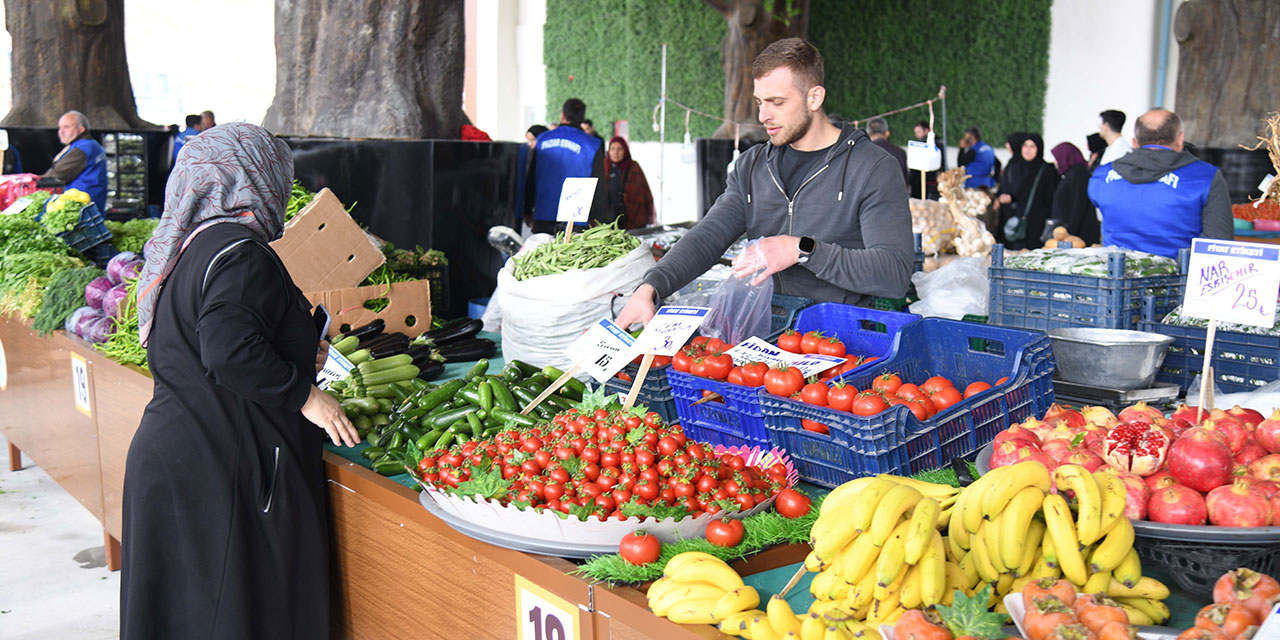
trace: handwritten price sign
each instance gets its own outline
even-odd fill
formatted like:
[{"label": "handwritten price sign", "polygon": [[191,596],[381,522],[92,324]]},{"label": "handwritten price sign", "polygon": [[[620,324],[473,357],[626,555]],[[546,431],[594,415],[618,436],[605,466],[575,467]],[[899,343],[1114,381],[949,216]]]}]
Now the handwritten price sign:
[{"label": "handwritten price sign", "polygon": [[1194,239],[1183,306],[1184,314],[1205,319],[1267,327],[1274,326],[1277,298],[1280,287],[1280,247],[1268,245],[1226,241]]},{"label": "handwritten price sign", "polygon": [[582,224],[588,221],[598,178],[571,177],[564,180],[556,220],[564,222],[572,221],[577,224]]},{"label": "handwritten price sign", "polygon": [[635,343],[635,353],[651,352],[656,355],[673,356],[687,341],[692,334],[696,331],[708,314],[709,309],[701,307],[661,307]]}]

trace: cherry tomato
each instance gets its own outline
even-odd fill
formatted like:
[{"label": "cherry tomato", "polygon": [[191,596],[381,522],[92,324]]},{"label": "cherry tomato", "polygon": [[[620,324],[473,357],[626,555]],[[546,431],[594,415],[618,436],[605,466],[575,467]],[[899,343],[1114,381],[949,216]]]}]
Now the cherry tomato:
[{"label": "cherry tomato", "polygon": [[715,477],[704,475],[699,477],[696,484],[697,491],[700,493],[714,492],[718,488],[719,484]]},{"label": "cherry tomato", "polygon": [[641,499],[647,501],[655,499],[660,494],[658,487],[654,484],[650,482],[644,482],[636,485],[634,493]]},{"label": "cherry tomato", "polygon": [[643,565],[651,563],[657,560],[661,551],[661,544],[657,538],[642,531],[637,531],[626,536],[620,541],[619,552],[623,559],[634,565]]},{"label": "cherry tomato", "polygon": [[671,456],[678,450],[679,446],[676,439],[670,436],[668,436],[660,439],[658,443],[658,451],[664,456]]},{"label": "cherry tomato", "polygon": [[795,518],[800,517],[808,513],[811,508],[811,501],[809,498],[795,490],[788,488],[779,492],[775,504],[778,513],[788,518]]},{"label": "cherry tomato", "polygon": [[739,519],[723,518],[725,519],[714,520],[706,526],[706,538],[713,545],[724,547],[736,546],[741,543],[744,532],[744,527]]},{"label": "cherry tomato", "polygon": [[755,499],[750,493],[740,492],[735,497],[735,501],[740,509],[744,511],[752,509],[756,503]]}]

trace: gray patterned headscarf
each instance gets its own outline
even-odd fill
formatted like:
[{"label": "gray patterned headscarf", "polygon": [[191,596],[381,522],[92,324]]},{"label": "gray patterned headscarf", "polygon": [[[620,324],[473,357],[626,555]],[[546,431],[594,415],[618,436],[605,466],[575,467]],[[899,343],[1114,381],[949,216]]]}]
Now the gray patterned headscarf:
[{"label": "gray patterned headscarf", "polygon": [[228,123],[208,130],[190,139],[182,148],[167,183],[163,216],[146,247],[146,260],[138,285],[138,309],[140,341],[147,345],[158,298],[164,281],[172,270],[183,250],[198,233],[215,224],[234,223],[247,226],[264,242],[274,241],[282,235],[284,212],[293,179],[293,160],[289,147],[260,126],[244,123]]}]

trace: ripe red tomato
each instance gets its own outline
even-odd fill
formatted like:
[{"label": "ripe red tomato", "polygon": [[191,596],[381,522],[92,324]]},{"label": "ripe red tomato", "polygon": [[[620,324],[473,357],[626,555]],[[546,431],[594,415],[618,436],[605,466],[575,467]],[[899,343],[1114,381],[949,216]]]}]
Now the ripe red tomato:
[{"label": "ripe red tomato", "polygon": [[789,397],[801,390],[804,385],[804,379],[802,373],[797,369],[784,366],[777,368],[772,368],[764,375],[764,384],[767,391],[775,395]]},{"label": "ripe red tomato", "polygon": [[872,389],[888,394],[892,394],[896,393],[903,383],[901,377],[895,373],[886,373],[875,378],[872,384]]},{"label": "ripe red tomato", "polygon": [[889,407],[884,397],[876,393],[864,391],[857,396],[851,407],[851,412],[857,415],[868,416],[879,414]]},{"label": "ripe red tomato", "polygon": [[692,359],[688,372],[689,373],[695,376],[704,377],[709,377],[707,361],[703,355]]},{"label": "ripe red tomato", "polygon": [[689,372],[693,361],[693,357],[689,352],[688,348],[679,350],[672,360],[672,366],[676,371],[685,372]]},{"label": "ripe red tomato", "polygon": [[791,329],[787,329],[778,337],[778,347],[783,350],[794,353],[802,353],[802,342],[803,338],[801,334]]},{"label": "ripe red tomato", "polygon": [[672,357],[668,356],[654,356],[653,361],[652,359],[651,367],[656,368],[668,365],[672,363]]},{"label": "ripe red tomato", "polygon": [[953,387],[947,387],[931,395],[930,397],[938,411],[942,411],[955,404],[963,399],[961,392]]},{"label": "ripe red tomato", "polygon": [[657,538],[642,531],[637,531],[624,537],[619,544],[619,553],[625,561],[634,565],[643,565],[651,563],[657,560],[661,551],[661,543]]},{"label": "ripe red tomato", "polygon": [[908,400],[917,400],[926,397],[927,394],[916,385],[912,383],[905,383],[899,387],[895,395]]},{"label": "ripe red tomato", "polygon": [[790,488],[779,491],[775,504],[778,513],[788,518],[795,518],[800,517],[808,513],[811,508],[811,500],[806,496]]},{"label": "ripe red tomato", "polygon": [[729,372],[726,378],[726,381],[732,384],[742,385],[744,384],[742,372],[742,367],[734,366]]},{"label": "ripe red tomato", "polygon": [[833,383],[828,393],[827,398],[828,406],[833,409],[847,412],[851,410],[854,401],[859,393],[856,388],[839,381]]},{"label": "ripe red tomato", "polygon": [[707,354],[717,354],[727,350],[728,346],[725,342],[718,338],[708,338],[703,345],[703,346]]},{"label": "ripe red tomato", "polygon": [[943,388],[954,387],[950,380],[942,376],[933,376],[920,385],[920,389],[924,391],[927,395],[932,395]]},{"label": "ripe red tomato", "polygon": [[742,383],[746,386],[756,387],[764,384],[764,377],[769,370],[769,366],[762,362],[753,362],[745,364],[741,367],[742,375]]},{"label": "ripe red tomato", "polygon": [[837,356],[837,357],[846,355],[846,345],[836,337],[833,336],[819,342],[818,347],[818,353],[822,355]]},{"label": "ripe red tomato", "polygon": [[801,352],[807,354],[819,353],[819,343],[827,338],[822,332],[814,330],[804,334],[801,341]]},{"label": "ripe red tomato", "polygon": [[903,404],[908,407],[917,420],[924,421],[928,419],[929,414],[927,409],[921,400],[917,399],[903,399],[902,405]]},{"label": "ripe red tomato", "polygon": [[809,431],[825,435],[829,435],[830,431],[827,425],[810,420],[801,418],[801,424],[802,428]]},{"label": "ripe red tomato", "polygon": [[963,398],[968,398],[981,393],[987,390],[991,389],[991,384],[981,381],[970,383],[965,389]]},{"label": "ripe red tomato", "polygon": [[995,382],[995,386],[998,386],[1003,384],[1008,381],[1008,377],[1006,376],[1002,377]]},{"label": "ripe red tomato", "polygon": [[733,368],[733,362],[731,356],[721,354],[711,355],[704,358],[706,377],[721,380],[726,379],[729,373]]},{"label": "ripe red tomato", "polygon": [[804,385],[800,392],[800,398],[802,402],[813,405],[820,406],[827,406],[828,400],[829,387],[825,384],[820,382],[815,382]]},{"label": "ripe red tomato", "polygon": [[714,520],[706,526],[706,539],[713,545],[724,547],[736,546],[741,543],[744,533],[744,527],[739,519],[723,518],[725,519]]}]

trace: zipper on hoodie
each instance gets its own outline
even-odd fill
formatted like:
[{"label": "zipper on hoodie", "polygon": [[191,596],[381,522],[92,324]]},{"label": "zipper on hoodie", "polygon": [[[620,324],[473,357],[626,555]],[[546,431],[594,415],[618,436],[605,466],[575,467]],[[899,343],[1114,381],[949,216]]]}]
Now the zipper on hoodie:
[{"label": "zipper on hoodie", "polygon": [[799,193],[806,185],[829,167],[829,162],[803,182],[797,189],[792,199],[788,198],[782,186],[778,181],[774,174],[770,165],[766,162],[766,168],[773,182],[788,203],[788,235],[793,233],[794,198],[798,198]]}]

